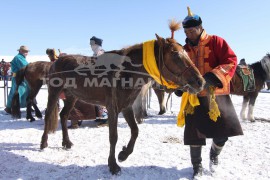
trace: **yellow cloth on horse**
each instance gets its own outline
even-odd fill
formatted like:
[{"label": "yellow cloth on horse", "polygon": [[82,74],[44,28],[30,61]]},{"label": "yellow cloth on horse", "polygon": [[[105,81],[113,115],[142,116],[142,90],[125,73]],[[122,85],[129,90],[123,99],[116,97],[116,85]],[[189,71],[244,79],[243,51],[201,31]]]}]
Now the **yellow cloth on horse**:
[{"label": "yellow cloth on horse", "polygon": [[[180,111],[177,118],[177,126],[182,127],[185,125],[185,115],[194,113],[194,108],[199,105],[200,105],[199,99],[198,99],[197,95],[193,94],[190,94],[186,92],[185,91],[182,95],[182,99],[181,104]],[[215,100],[214,87],[212,86],[209,87],[210,95],[209,112],[208,112],[210,119],[216,122],[218,117],[220,117],[220,112],[217,104]]]},{"label": "yellow cloth on horse", "polygon": [[177,126],[182,127],[185,125],[185,115],[188,114],[193,114],[194,112],[194,108],[200,104],[199,100],[196,94],[191,94],[187,92],[184,92],[182,95],[182,99],[180,109],[180,111],[177,118]]},{"label": "yellow cloth on horse", "polygon": [[172,82],[168,82],[163,78],[165,77],[160,76],[160,72],[157,65],[154,52],[154,46],[155,40],[151,40],[143,43],[143,63],[144,67],[149,74],[154,80],[160,84],[165,86],[169,89],[175,89],[179,86]]}]

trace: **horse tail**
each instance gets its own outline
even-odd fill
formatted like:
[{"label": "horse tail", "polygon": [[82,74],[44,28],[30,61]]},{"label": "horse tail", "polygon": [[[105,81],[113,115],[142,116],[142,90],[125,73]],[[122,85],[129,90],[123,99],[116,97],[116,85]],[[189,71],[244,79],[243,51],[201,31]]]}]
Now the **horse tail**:
[{"label": "horse tail", "polygon": [[58,127],[58,107],[56,104],[55,106],[52,110],[52,111],[47,119],[46,117],[45,119],[47,124],[48,132],[50,133],[54,133]]},{"label": "horse tail", "polygon": [[23,81],[24,80],[25,72],[27,68],[27,66],[25,67],[20,69],[16,74],[15,79],[16,83],[17,87],[16,85],[16,90],[12,99],[11,106],[11,114],[13,118],[21,118],[20,104],[19,99],[19,91],[18,93],[19,86]]}]

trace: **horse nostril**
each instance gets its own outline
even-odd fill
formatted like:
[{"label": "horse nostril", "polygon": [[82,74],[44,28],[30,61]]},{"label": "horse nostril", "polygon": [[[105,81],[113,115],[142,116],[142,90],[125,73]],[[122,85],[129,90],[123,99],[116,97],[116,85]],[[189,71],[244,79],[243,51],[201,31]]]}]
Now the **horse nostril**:
[{"label": "horse nostril", "polygon": [[204,81],[200,79],[198,79],[197,82],[198,86],[202,87],[204,85]]},{"label": "horse nostril", "polygon": [[202,86],[202,81],[200,80],[197,81],[198,86],[202,87],[200,86]]}]

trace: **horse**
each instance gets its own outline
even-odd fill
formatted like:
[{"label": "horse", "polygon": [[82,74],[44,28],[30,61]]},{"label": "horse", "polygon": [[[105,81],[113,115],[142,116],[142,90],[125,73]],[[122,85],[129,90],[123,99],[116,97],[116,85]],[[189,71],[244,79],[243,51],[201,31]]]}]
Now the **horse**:
[{"label": "horse", "polygon": [[[264,86],[265,82],[270,79],[270,54],[266,54],[261,60],[249,65],[249,67],[253,70],[255,82],[255,90],[253,91],[244,91],[244,87],[242,79],[238,73],[235,73],[231,81],[230,90],[231,94],[243,96],[243,100],[242,107],[240,113],[240,115],[241,119],[246,120],[246,119],[252,122],[256,121],[255,120],[253,113],[254,108],[256,99],[260,91]],[[246,115],[246,111],[248,105],[248,112]]]},{"label": "horse", "polygon": [[[78,75],[74,70],[82,63],[86,60],[90,60],[90,57],[79,55],[67,55],[59,58],[50,68],[49,78],[48,97],[47,109],[45,115],[45,124],[40,147],[42,149],[48,147],[48,133],[53,132],[57,129],[58,119],[57,98],[63,90],[66,95],[66,100],[60,115],[63,139],[62,144],[64,148],[70,149],[73,144],[69,139],[67,126],[66,124],[69,114],[77,99],[82,99],[86,102],[106,106],[108,111],[109,136],[110,148],[108,160],[109,171],[113,174],[117,174],[122,170],[116,162],[115,153],[115,149],[118,137],[117,129],[118,115],[121,111],[131,130],[131,136],[128,145],[124,147],[118,155],[119,162],[126,160],[133,151],[136,140],[138,136],[139,132],[132,108],[133,103],[141,89],[141,85],[148,83],[151,79],[147,71],[143,66],[135,67],[128,63],[122,63],[126,67],[125,71],[121,71],[120,77],[115,77],[117,69],[113,69],[101,78],[98,78],[97,75],[92,75],[87,70],[87,76]],[[181,87],[188,87],[189,92],[194,94],[202,90],[205,83],[203,77],[187,55],[182,46],[173,39],[173,37],[164,39],[156,34],[156,40],[153,41],[154,43],[153,53],[161,75],[160,79],[162,79]],[[115,53],[120,55],[129,57],[133,64],[143,64],[143,43],[128,47],[126,49],[110,51],[107,53]],[[172,26],[170,26],[172,33],[175,31]],[[136,82],[130,86],[129,82]],[[108,58],[106,61],[110,61]]]},{"label": "horse", "polygon": [[26,66],[25,67],[20,69],[16,74],[15,80],[16,80],[17,87],[16,91],[12,100],[12,111],[11,113],[14,118],[20,118],[21,116],[19,101],[18,89],[19,85],[23,82],[24,78],[28,83],[30,91],[28,96],[27,99],[27,110],[26,120],[30,119],[30,123],[31,122],[35,121],[35,119],[32,115],[31,108],[33,106],[35,111],[35,115],[39,118],[42,118],[42,114],[36,104],[35,99],[35,98],[39,91],[42,86],[42,85],[46,84],[46,77],[52,64],[52,62],[41,61],[37,61],[37,62],[30,63]]}]

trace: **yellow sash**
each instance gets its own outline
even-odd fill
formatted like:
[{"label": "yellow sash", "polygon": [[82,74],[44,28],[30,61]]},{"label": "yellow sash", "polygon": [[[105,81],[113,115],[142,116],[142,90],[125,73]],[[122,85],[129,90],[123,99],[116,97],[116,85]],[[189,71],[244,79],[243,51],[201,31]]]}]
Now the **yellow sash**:
[{"label": "yellow sash", "polygon": [[[154,53],[154,46],[155,40],[149,40],[151,41],[144,42],[143,45],[143,63],[144,67],[150,76],[157,82],[162,85],[164,85],[169,89],[174,89],[179,88],[177,87],[179,86],[172,82],[167,82],[162,75],[160,79],[160,72],[157,66],[157,65]],[[162,78],[162,83],[161,81]]]},{"label": "yellow sash", "polygon": [[185,115],[188,114],[193,114],[194,112],[194,108],[199,105],[200,105],[200,103],[198,99],[197,95],[188,93],[189,92],[184,92],[182,95],[182,99],[180,109],[180,111],[177,118],[177,126],[182,127],[185,125]]},{"label": "yellow sash", "polygon": [[[199,105],[200,105],[197,95],[193,94],[190,94],[186,92],[185,91],[182,95],[182,99],[180,109],[180,111],[177,118],[177,126],[182,127],[185,125],[185,115],[194,113],[194,108]],[[209,112],[208,112],[210,119],[216,122],[218,117],[221,115],[217,104],[215,100],[214,88],[215,87],[211,86],[209,88],[210,95]]]}]

